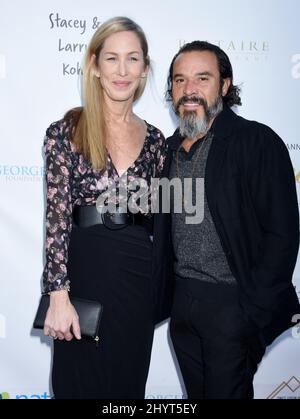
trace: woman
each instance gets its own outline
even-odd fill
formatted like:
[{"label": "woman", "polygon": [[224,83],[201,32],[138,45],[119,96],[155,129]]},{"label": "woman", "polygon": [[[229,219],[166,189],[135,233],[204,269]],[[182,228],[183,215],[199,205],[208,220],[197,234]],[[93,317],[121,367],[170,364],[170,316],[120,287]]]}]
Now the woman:
[{"label": "woman", "polygon": [[[160,131],[143,120],[133,113],[133,104],[143,93],[149,68],[148,45],[142,29],[129,18],[118,17],[105,22],[95,33],[87,50],[84,72],[84,106],[68,112],[62,120],[53,124],[48,128],[45,140],[47,191],[46,233],[46,263],[44,271],[44,291],[50,294],[50,303],[44,326],[44,333],[54,338],[54,347],[52,381],[55,398],[143,398],[150,360],[153,335],[157,276],[159,271],[153,267],[153,263],[160,263],[153,251],[151,219],[151,212],[147,207],[140,208],[127,184],[139,178],[149,186],[151,179],[160,175],[165,154],[164,138]],[[92,342],[81,338],[78,316],[70,301],[69,295],[101,302],[104,308],[101,321],[99,348]],[[117,214],[116,220],[105,213],[100,218],[98,210],[108,205],[110,212],[114,205],[119,213],[129,199],[139,209],[138,213]],[[102,206],[97,204],[102,200]]]}]

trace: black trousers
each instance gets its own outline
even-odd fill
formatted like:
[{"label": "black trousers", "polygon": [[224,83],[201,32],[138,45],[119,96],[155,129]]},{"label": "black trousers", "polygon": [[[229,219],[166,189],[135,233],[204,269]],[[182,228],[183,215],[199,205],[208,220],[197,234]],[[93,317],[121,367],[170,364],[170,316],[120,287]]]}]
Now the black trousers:
[{"label": "black trousers", "polygon": [[144,398],[146,382],[149,368],[154,327],[151,268],[152,258],[152,244],[145,229],[140,226],[129,226],[121,230],[111,231],[101,224],[92,227],[84,228],[73,227],[69,247],[68,273],[71,283],[71,294],[78,297],[101,301],[103,305],[103,312],[100,328],[100,342],[97,348],[95,342],[84,339],[78,341],[74,338],[71,342],[55,340],[54,345],[52,376],[52,385],[55,398],[102,399],[102,398],[115,399],[129,398],[138,399]]},{"label": "black trousers", "polygon": [[170,329],[171,337],[182,374],[188,397],[196,399],[253,399],[253,379],[257,366],[266,350],[257,331],[246,321],[238,302],[238,291],[236,285],[220,285],[190,280],[182,281],[177,281],[173,308],[171,318]]}]

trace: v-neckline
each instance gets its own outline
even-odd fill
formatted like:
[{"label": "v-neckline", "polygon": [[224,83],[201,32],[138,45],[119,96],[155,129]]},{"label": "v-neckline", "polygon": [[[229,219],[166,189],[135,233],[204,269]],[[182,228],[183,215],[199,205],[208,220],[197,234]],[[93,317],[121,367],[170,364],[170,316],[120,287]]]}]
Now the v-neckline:
[{"label": "v-neckline", "polygon": [[149,130],[149,124],[144,119],[144,121],[146,125],[146,131],[144,140],[141,148],[139,153],[133,162],[129,165],[125,171],[120,175],[114,163],[110,154],[109,152],[108,154],[108,158],[109,156],[111,166],[113,171],[115,172],[119,179],[123,177],[123,175],[127,173],[129,169],[131,169],[141,157],[149,136],[148,134]]}]

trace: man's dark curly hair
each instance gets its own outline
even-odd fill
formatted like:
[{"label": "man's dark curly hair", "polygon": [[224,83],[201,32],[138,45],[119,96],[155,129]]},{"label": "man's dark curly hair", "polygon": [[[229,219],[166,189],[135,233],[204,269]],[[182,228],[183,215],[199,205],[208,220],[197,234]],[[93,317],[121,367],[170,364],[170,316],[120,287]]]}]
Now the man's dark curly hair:
[{"label": "man's dark curly hair", "polygon": [[240,88],[232,84],[233,78],[233,73],[231,64],[229,58],[225,52],[220,48],[216,45],[209,43],[205,41],[192,41],[194,42],[187,43],[183,45],[173,59],[170,66],[168,78],[167,82],[167,86],[166,99],[170,101],[172,98],[172,89],[173,69],[174,63],[176,59],[180,54],[188,52],[197,51],[208,51],[213,53],[216,57],[218,62],[220,74],[221,84],[225,78],[230,78],[231,82],[230,86],[227,93],[223,98],[223,102],[230,107],[242,104],[240,96]]}]

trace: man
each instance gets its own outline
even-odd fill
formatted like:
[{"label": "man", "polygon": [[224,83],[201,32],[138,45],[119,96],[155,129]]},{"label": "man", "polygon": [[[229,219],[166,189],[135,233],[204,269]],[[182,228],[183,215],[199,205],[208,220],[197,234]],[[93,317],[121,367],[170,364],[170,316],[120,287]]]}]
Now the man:
[{"label": "man", "polygon": [[179,127],[168,140],[169,148],[165,169],[169,179],[204,178],[204,194],[198,193],[194,181],[192,188],[192,200],[202,199],[204,208],[203,221],[196,223],[188,222],[184,204],[189,200],[189,194],[184,190],[183,201],[183,212],[174,211],[177,195],[173,196],[172,227],[172,237],[175,257],[176,286],[170,326],[171,336],[189,398],[224,398],[228,399],[253,398],[253,378],[266,347],[280,334],[292,325],[293,314],[300,313],[299,303],[292,282],[292,275],[298,253],[299,218],[294,176],[292,165],[285,144],[269,127],[237,116],[230,108],[235,105],[241,105],[238,88],[233,85],[232,68],[228,57],[219,47],[205,42],[196,41],[183,46],[175,56],[171,64],[168,81],[168,93],[179,119]]}]

